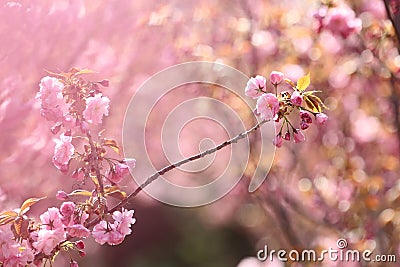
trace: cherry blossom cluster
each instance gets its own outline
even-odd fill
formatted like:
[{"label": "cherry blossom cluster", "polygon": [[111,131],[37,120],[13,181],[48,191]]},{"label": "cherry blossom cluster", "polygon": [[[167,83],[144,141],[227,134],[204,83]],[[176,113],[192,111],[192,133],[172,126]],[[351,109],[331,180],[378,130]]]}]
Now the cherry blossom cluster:
[{"label": "cherry blossom cluster", "polygon": [[[37,99],[40,103],[40,113],[45,119],[54,123],[51,129],[52,133],[57,136],[54,140],[55,144],[52,160],[54,165],[60,172],[70,175],[78,188],[69,193],[62,190],[58,191],[56,198],[64,202],[58,207],[51,207],[41,215],[39,222],[25,215],[32,205],[43,198],[31,198],[25,201],[19,209],[0,212],[0,266],[25,266],[30,265],[39,266],[54,261],[55,256],[64,251],[71,257],[70,266],[78,266],[77,262],[73,260],[72,251],[77,251],[80,256],[84,256],[84,239],[92,236],[97,243],[102,244],[117,245],[123,242],[124,238],[132,232],[131,227],[135,222],[134,211],[124,209],[120,204],[128,195],[118,186],[123,179],[135,165],[135,159],[116,159],[108,154],[117,154],[119,158],[121,154],[120,148],[115,140],[102,137],[103,129],[93,136],[94,126],[101,124],[104,116],[109,114],[110,99],[102,94],[101,88],[109,86],[109,81],[91,82],[84,80],[81,75],[92,72],[73,68],[67,73],[57,74],[53,73],[41,79]],[[109,208],[109,198],[115,198],[119,204],[113,208]]]},{"label": "cherry blossom cluster", "polygon": [[[273,144],[278,147],[282,147],[283,139],[288,141],[293,139],[296,144],[304,141],[305,137],[302,131],[307,129],[313,121],[312,115],[318,124],[323,124],[327,121],[328,117],[322,110],[325,106],[318,96],[313,95],[320,91],[306,91],[310,83],[310,76],[309,74],[299,79],[296,84],[288,78],[284,79],[284,74],[277,71],[272,71],[270,75],[270,82],[275,89],[275,93],[271,93],[267,91],[267,79],[260,75],[250,78],[245,89],[245,94],[250,97],[257,100],[255,114],[265,121],[273,120],[278,123],[282,121],[278,133],[273,140]],[[300,128],[294,127],[292,122],[290,121],[289,116],[295,110],[299,110]],[[291,90],[286,90],[278,93],[278,87],[284,80]]]},{"label": "cherry blossom cluster", "polygon": [[320,32],[323,30],[327,30],[333,33],[333,34],[343,36],[341,37],[346,38],[352,34],[361,32],[362,26],[362,22],[360,18],[357,18],[355,12],[349,7],[345,3],[337,4],[329,2],[321,6],[318,11],[313,15],[317,22],[317,31]]}]

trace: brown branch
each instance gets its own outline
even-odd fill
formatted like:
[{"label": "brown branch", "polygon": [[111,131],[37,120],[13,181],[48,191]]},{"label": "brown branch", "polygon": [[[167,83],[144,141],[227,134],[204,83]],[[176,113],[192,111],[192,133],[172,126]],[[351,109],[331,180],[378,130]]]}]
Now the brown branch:
[{"label": "brown branch", "polygon": [[[125,205],[146,187],[156,180],[161,176],[170,171],[185,164],[196,160],[202,158],[206,156],[214,153],[223,148],[239,141],[258,129],[265,123],[269,120],[263,120],[254,126],[248,130],[239,134],[231,139],[224,142],[214,147],[197,154],[190,157],[169,165],[158,171],[150,176],[134,191],[118,204],[108,211],[111,213],[121,208]],[[86,226],[88,228],[94,225],[99,222],[99,217],[89,222]]]},{"label": "brown branch", "polygon": [[[100,171],[98,164],[98,160],[99,158],[96,146],[94,144],[91,136],[89,132],[88,131],[87,135],[89,142],[91,150],[91,157],[94,162],[96,162],[95,170],[97,179],[99,184],[99,190],[102,198],[104,195],[104,187]],[[90,169],[89,172],[91,171]],[[101,201],[100,202],[101,204]]]}]

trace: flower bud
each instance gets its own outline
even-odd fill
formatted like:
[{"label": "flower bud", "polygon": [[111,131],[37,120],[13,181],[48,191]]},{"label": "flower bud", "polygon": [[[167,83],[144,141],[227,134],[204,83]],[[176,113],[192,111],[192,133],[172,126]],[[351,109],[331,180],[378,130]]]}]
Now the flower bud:
[{"label": "flower bud", "polygon": [[281,134],[279,134],[276,136],[275,137],[273,141],[273,145],[275,145],[277,147],[281,147],[283,139],[282,138]]},{"label": "flower bud", "polygon": [[288,141],[290,140],[291,136],[289,131],[287,131],[284,136],[284,139]]},{"label": "flower bud", "polygon": [[271,84],[276,85],[282,82],[284,74],[281,72],[276,71],[272,71],[270,75],[270,80]]},{"label": "flower bud", "polygon": [[305,129],[309,128],[309,124],[303,120],[303,122],[302,120],[300,124],[301,130],[305,130]]},{"label": "flower bud", "polygon": [[328,116],[326,114],[322,113],[318,113],[317,115],[316,113],[316,119],[317,123],[321,125],[325,123],[328,119]]},{"label": "flower bud", "polygon": [[85,247],[85,245],[83,241],[81,240],[80,240],[75,243],[76,247],[80,250],[83,250]]},{"label": "flower bud", "polygon": [[300,116],[301,120],[305,121],[306,123],[310,124],[312,123],[312,119],[309,113],[305,111],[301,110],[300,112]]},{"label": "flower bud", "polygon": [[298,129],[294,129],[296,130],[293,130],[293,138],[295,143],[299,143],[305,141],[305,137],[303,133]]},{"label": "flower bud", "polygon": [[297,106],[301,106],[303,100],[302,97],[298,91],[294,91],[291,97],[291,101],[293,105]]},{"label": "flower bud", "polygon": [[58,200],[68,200],[69,198],[68,194],[65,192],[60,190],[60,191],[57,192],[56,197]]}]

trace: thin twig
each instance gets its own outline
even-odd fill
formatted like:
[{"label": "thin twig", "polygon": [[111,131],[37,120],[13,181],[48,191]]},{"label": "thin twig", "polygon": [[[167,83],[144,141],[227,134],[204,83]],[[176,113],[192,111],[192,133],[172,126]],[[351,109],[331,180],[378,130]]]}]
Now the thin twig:
[{"label": "thin twig", "polygon": [[[108,211],[110,213],[121,208],[125,205],[132,199],[140,192],[149,185],[156,180],[161,176],[170,171],[185,164],[196,160],[202,158],[206,156],[214,153],[223,148],[239,141],[258,129],[265,123],[269,120],[263,120],[254,126],[248,130],[239,134],[231,139],[224,142],[214,147],[197,154],[190,157],[169,165],[158,171],[150,176],[134,191],[118,204]],[[99,222],[99,217],[90,221],[86,227],[90,227]]]}]

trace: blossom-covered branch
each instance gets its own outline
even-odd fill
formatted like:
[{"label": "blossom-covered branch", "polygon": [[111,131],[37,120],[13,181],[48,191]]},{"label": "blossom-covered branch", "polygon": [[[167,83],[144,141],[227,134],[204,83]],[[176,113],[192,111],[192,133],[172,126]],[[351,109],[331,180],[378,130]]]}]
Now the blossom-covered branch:
[{"label": "blossom-covered branch", "polygon": [[[312,120],[310,114],[314,115],[317,122],[324,123],[328,117],[322,112],[323,102],[313,94],[319,91],[305,91],[310,83],[310,75],[303,77],[295,83],[285,78],[286,83],[291,86],[293,91],[278,92],[278,86],[283,80],[284,74],[276,71],[271,73],[270,78],[275,94],[267,92],[266,78],[260,75],[250,79],[245,89],[246,95],[257,99],[256,113],[262,120],[248,130],[212,148],[167,166],[150,176],[138,188],[128,195],[119,185],[122,180],[136,164],[134,159],[120,158],[121,149],[115,140],[103,137],[104,129],[95,134],[92,126],[101,124],[103,117],[108,115],[110,100],[102,94],[101,88],[109,85],[108,81],[93,82],[87,81],[80,76],[91,71],[74,69],[67,72],[44,77],[40,83],[40,90],[37,97],[41,104],[41,116],[54,123],[51,132],[59,137],[55,139],[54,155],[52,161],[55,167],[65,174],[70,173],[70,167],[74,166],[71,176],[81,188],[68,193],[62,190],[58,191],[56,197],[64,202],[59,207],[51,207],[41,215],[39,222],[25,216],[31,206],[42,199],[34,198],[26,200],[18,211],[5,211],[0,214],[0,226],[11,225],[11,229],[0,227],[0,240],[10,239],[3,246],[13,251],[0,262],[5,266],[23,266],[30,264],[39,265],[48,262],[52,263],[59,252],[64,251],[71,257],[71,266],[79,266],[69,251],[74,250],[84,257],[84,239],[91,235],[98,244],[118,245],[123,242],[124,238],[132,232],[131,225],[135,223],[134,211],[125,209],[126,204],[136,196],[146,187],[162,175],[180,166],[214,153],[223,148],[238,142],[257,130],[268,121],[282,122],[279,132],[272,142],[279,148],[282,144],[282,129],[286,126],[285,140],[290,140],[292,135],[296,144],[306,139],[301,131],[307,129]],[[300,129],[293,126],[288,117],[294,110],[299,110],[301,121]],[[109,198],[119,199],[119,203],[110,210],[108,206]],[[109,155],[117,154],[117,158]],[[82,188],[89,186],[90,190]]]}]

